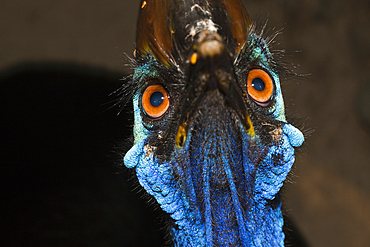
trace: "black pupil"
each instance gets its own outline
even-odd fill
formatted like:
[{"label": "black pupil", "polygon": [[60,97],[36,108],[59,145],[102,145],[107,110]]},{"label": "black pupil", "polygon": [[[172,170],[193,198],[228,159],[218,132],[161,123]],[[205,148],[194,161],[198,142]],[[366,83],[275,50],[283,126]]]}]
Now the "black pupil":
[{"label": "black pupil", "polygon": [[162,104],[163,100],[164,100],[164,96],[163,93],[159,92],[154,92],[151,96],[150,98],[150,102],[152,106],[156,107]]},{"label": "black pupil", "polygon": [[260,78],[254,78],[252,81],[252,85],[255,89],[259,91],[263,91],[265,89],[265,85],[264,81]]}]

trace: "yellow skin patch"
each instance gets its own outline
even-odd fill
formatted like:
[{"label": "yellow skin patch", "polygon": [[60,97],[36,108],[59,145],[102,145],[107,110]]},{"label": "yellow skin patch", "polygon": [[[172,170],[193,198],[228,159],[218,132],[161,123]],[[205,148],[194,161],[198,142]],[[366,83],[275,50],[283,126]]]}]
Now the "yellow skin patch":
[{"label": "yellow skin patch", "polygon": [[252,137],[254,137],[255,133],[254,128],[248,113],[246,113],[247,117],[247,121],[250,127],[248,131],[248,134]]},{"label": "yellow skin patch", "polygon": [[191,64],[195,64],[196,63],[198,58],[198,55],[195,51],[192,55],[190,60]]},{"label": "yellow skin patch", "polygon": [[181,124],[183,125],[180,125],[175,139],[176,143],[176,146],[179,148],[183,147],[184,144],[186,139],[186,131],[184,125],[185,127],[185,123]]}]

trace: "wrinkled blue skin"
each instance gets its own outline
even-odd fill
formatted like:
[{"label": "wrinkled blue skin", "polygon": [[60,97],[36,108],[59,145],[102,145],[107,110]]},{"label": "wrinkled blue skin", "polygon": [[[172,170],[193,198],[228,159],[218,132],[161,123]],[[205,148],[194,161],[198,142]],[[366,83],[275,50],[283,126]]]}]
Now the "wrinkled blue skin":
[{"label": "wrinkled blue skin", "polygon": [[[275,80],[275,101],[273,106],[269,107],[269,115],[280,123],[273,142],[269,144],[263,143],[258,132],[252,137],[247,134],[239,122],[240,137],[242,144],[240,152],[218,157],[219,169],[225,174],[228,186],[227,192],[216,193],[215,189],[210,188],[210,172],[217,173],[212,162],[213,156],[209,153],[209,149],[216,149],[222,152],[229,152],[235,144],[233,140],[224,140],[211,134],[229,130],[224,125],[215,123],[205,123],[198,128],[207,126],[203,133],[197,133],[198,137],[189,132],[185,145],[182,149],[175,149],[171,160],[160,162],[154,151],[156,147],[149,146],[148,139],[152,133],[143,124],[142,119],[139,90],[133,99],[135,120],[134,127],[134,146],[125,154],[124,162],[127,167],[136,169],[138,180],[145,190],[156,199],[162,209],[171,216],[175,223],[171,233],[176,246],[284,246],[283,219],[278,193],[295,160],[294,149],[303,143],[304,137],[298,129],[286,122],[283,99],[278,75],[270,69],[266,56],[263,52],[268,47],[255,47],[251,56],[250,60],[258,58],[259,66],[268,70]],[[149,64],[138,65],[135,70],[134,79],[140,81],[156,74]],[[205,143],[212,145],[216,143],[217,147],[197,146],[197,142],[203,145],[203,138],[209,138]],[[237,191],[239,181],[244,181],[245,189]],[[194,148],[200,148],[200,156],[195,155]],[[231,167],[235,167],[241,173],[231,172]],[[220,116],[220,121],[227,121],[226,117]],[[237,134],[230,133],[230,139],[234,138]],[[202,195],[203,207],[198,202]],[[208,120],[205,112],[203,121]],[[180,177],[180,179],[175,179],[174,173]],[[253,37],[248,44],[253,45]],[[196,183],[196,179],[204,181]],[[199,190],[199,185],[204,186]]]}]

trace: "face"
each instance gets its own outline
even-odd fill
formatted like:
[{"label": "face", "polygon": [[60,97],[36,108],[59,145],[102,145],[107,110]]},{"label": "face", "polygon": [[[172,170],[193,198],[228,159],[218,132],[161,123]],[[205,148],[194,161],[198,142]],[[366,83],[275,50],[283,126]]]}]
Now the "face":
[{"label": "face", "polygon": [[[132,84],[135,92],[134,99],[134,145],[125,157],[125,166],[135,167],[139,181],[149,194],[153,195],[163,210],[170,214],[179,229],[183,229],[191,222],[207,233],[207,225],[212,225],[212,229],[205,241],[218,242],[212,236],[219,236],[226,229],[232,232],[234,221],[245,222],[247,217],[255,226],[236,230],[223,238],[229,244],[238,244],[242,237],[241,233],[261,229],[264,223],[254,216],[253,211],[256,206],[266,200],[274,200],[294,161],[294,147],[302,145],[303,135],[299,130],[286,122],[283,99],[280,86],[279,73],[287,73],[269,50],[268,44],[256,30],[244,8],[239,1],[199,1],[195,4],[191,1],[161,1],[143,1],[139,15],[135,66]],[[188,228],[188,235],[195,236],[196,232]],[[226,212],[232,212],[228,219],[224,219]],[[175,234],[182,234],[180,230]]]}]

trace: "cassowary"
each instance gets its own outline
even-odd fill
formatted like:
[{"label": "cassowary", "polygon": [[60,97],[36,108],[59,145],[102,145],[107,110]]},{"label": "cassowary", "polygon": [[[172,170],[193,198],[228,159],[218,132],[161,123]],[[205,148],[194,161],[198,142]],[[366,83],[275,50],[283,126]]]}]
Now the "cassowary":
[{"label": "cassowary", "polygon": [[124,164],[129,168],[134,168],[140,184],[158,203],[165,213],[170,214],[171,236],[174,246],[284,246],[283,220],[279,191],[294,162],[294,148],[300,146],[304,140],[303,133],[286,121],[283,99],[278,75],[290,73],[269,49],[275,35],[263,38],[263,28],[259,31],[255,27],[242,3],[238,0],[147,0],[141,2],[137,30],[136,48],[133,61],[134,71],[130,82],[125,86],[133,95],[134,119],[134,145],[124,156]]}]

